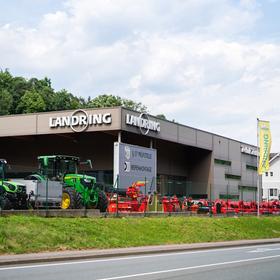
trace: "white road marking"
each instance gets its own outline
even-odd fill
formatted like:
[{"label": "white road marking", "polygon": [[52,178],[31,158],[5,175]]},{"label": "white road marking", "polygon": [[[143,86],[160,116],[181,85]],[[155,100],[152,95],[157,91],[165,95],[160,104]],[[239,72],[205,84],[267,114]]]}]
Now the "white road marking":
[{"label": "white road marking", "polygon": [[115,280],[119,279],[132,278],[136,277],[152,275],[159,274],[175,272],[182,271],[190,270],[199,268],[203,268],[216,266],[220,266],[230,264],[234,264],[238,263],[255,261],[260,260],[271,259],[280,257],[280,255],[273,255],[275,256],[270,256],[257,258],[247,259],[233,261],[217,263],[202,265],[195,266],[189,267],[185,267],[167,270],[158,271],[143,273],[127,275],[120,276],[107,278],[97,279],[98,280]]},{"label": "white road marking", "polygon": [[247,253],[260,253],[272,251],[276,251],[280,250],[280,246],[279,248],[258,248],[255,250],[250,251]]},{"label": "white road marking", "polygon": [[[188,251],[169,253],[163,253],[144,255],[113,258],[107,258],[105,257],[101,259],[84,260],[78,261],[60,262],[50,263],[39,264],[29,265],[16,266],[0,267],[0,271],[8,270],[25,269],[38,268],[45,267],[62,266],[66,265],[85,264],[91,263],[108,262],[116,261],[129,260],[139,259],[159,257],[163,257],[181,255],[195,254],[202,253],[209,253],[214,252],[227,251],[254,248],[260,248],[260,245],[253,245],[251,246],[243,246],[226,248],[212,249],[204,250]],[[265,246],[272,246],[276,244],[265,244],[267,245],[262,245]]]}]

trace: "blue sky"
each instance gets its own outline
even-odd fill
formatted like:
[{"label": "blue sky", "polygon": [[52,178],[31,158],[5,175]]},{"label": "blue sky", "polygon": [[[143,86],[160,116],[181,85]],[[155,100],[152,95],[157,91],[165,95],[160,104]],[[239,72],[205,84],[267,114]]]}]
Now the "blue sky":
[{"label": "blue sky", "polygon": [[8,1],[0,0],[0,65],[2,69],[8,68],[15,75],[21,75],[29,78],[33,76],[41,78],[47,76],[52,79],[54,89],[66,88],[76,95],[93,97],[105,93],[111,93],[142,102],[147,105],[151,114],[163,113],[170,119],[174,119],[181,123],[244,141],[256,145],[256,117],[272,121],[273,151],[280,151],[279,94],[280,82],[280,40],[279,21],[280,2],[276,0],[255,1],[251,0],[172,0],[67,0],[63,1],[47,0],[15,0]]}]

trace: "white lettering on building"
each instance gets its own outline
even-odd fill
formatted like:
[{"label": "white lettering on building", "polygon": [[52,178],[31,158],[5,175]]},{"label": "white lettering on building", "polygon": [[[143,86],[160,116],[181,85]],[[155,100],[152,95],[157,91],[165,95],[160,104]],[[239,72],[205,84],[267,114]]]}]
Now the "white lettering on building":
[{"label": "white lettering on building", "polygon": [[147,114],[145,113],[141,113],[140,116],[130,115],[131,114],[126,114],[126,124],[129,125],[134,126],[139,128],[142,134],[147,135],[151,129],[151,131],[160,132],[160,123],[149,119]]},{"label": "white lettering on building", "polygon": [[241,153],[245,153],[251,155],[257,156],[258,154],[257,149],[254,149],[254,148],[243,145],[241,145]]},{"label": "white lettering on building", "polygon": [[102,113],[96,114],[88,114],[86,111],[79,109],[75,111],[74,111],[71,116],[54,117],[50,117],[49,120],[49,126],[50,128],[65,127],[70,127],[73,131],[78,132],[84,131],[85,130],[90,126],[94,125],[111,124],[112,122],[112,118],[111,113],[107,113],[103,114]]}]

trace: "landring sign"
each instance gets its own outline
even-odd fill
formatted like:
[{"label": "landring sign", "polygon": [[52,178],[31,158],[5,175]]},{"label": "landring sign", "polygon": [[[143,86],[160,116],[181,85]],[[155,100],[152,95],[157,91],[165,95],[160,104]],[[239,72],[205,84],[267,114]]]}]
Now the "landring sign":
[{"label": "landring sign", "polygon": [[149,129],[149,124],[145,126],[148,128],[144,129],[145,125],[143,124],[142,120],[146,120],[149,121],[148,115],[145,113],[141,113],[139,117],[139,118],[141,121],[140,125],[139,126],[140,130],[143,135],[147,135],[149,133],[150,127]]},{"label": "landring sign", "polygon": [[[88,128],[89,124],[89,117],[87,113],[87,112],[81,109],[78,109],[74,111],[71,116],[72,122],[70,124],[71,129],[75,132],[82,132],[86,130]],[[75,124],[73,121],[73,120],[76,116],[78,113],[82,113],[84,115],[83,120],[83,126],[79,129],[75,128],[75,126],[79,126],[79,123]]]}]

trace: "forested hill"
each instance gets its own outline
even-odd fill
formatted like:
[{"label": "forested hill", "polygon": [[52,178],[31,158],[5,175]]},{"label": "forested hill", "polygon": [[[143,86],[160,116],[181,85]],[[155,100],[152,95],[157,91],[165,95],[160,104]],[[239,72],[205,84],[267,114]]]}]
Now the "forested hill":
[{"label": "forested hill", "polygon": [[128,99],[120,98],[122,97],[106,94],[100,95],[93,98],[92,97],[84,98],[75,96],[65,89],[56,92],[52,87],[50,78],[39,79],[35,78],[27,79],[23,77],[15,77],[7,70],[0,70],[0,115],[18,114],[27,113],[42,112],[62,110],[82,108],[97,108],[104,107],[121,106],[142,112],[147,112],[147,107],[141,103],[138,103]]}]

